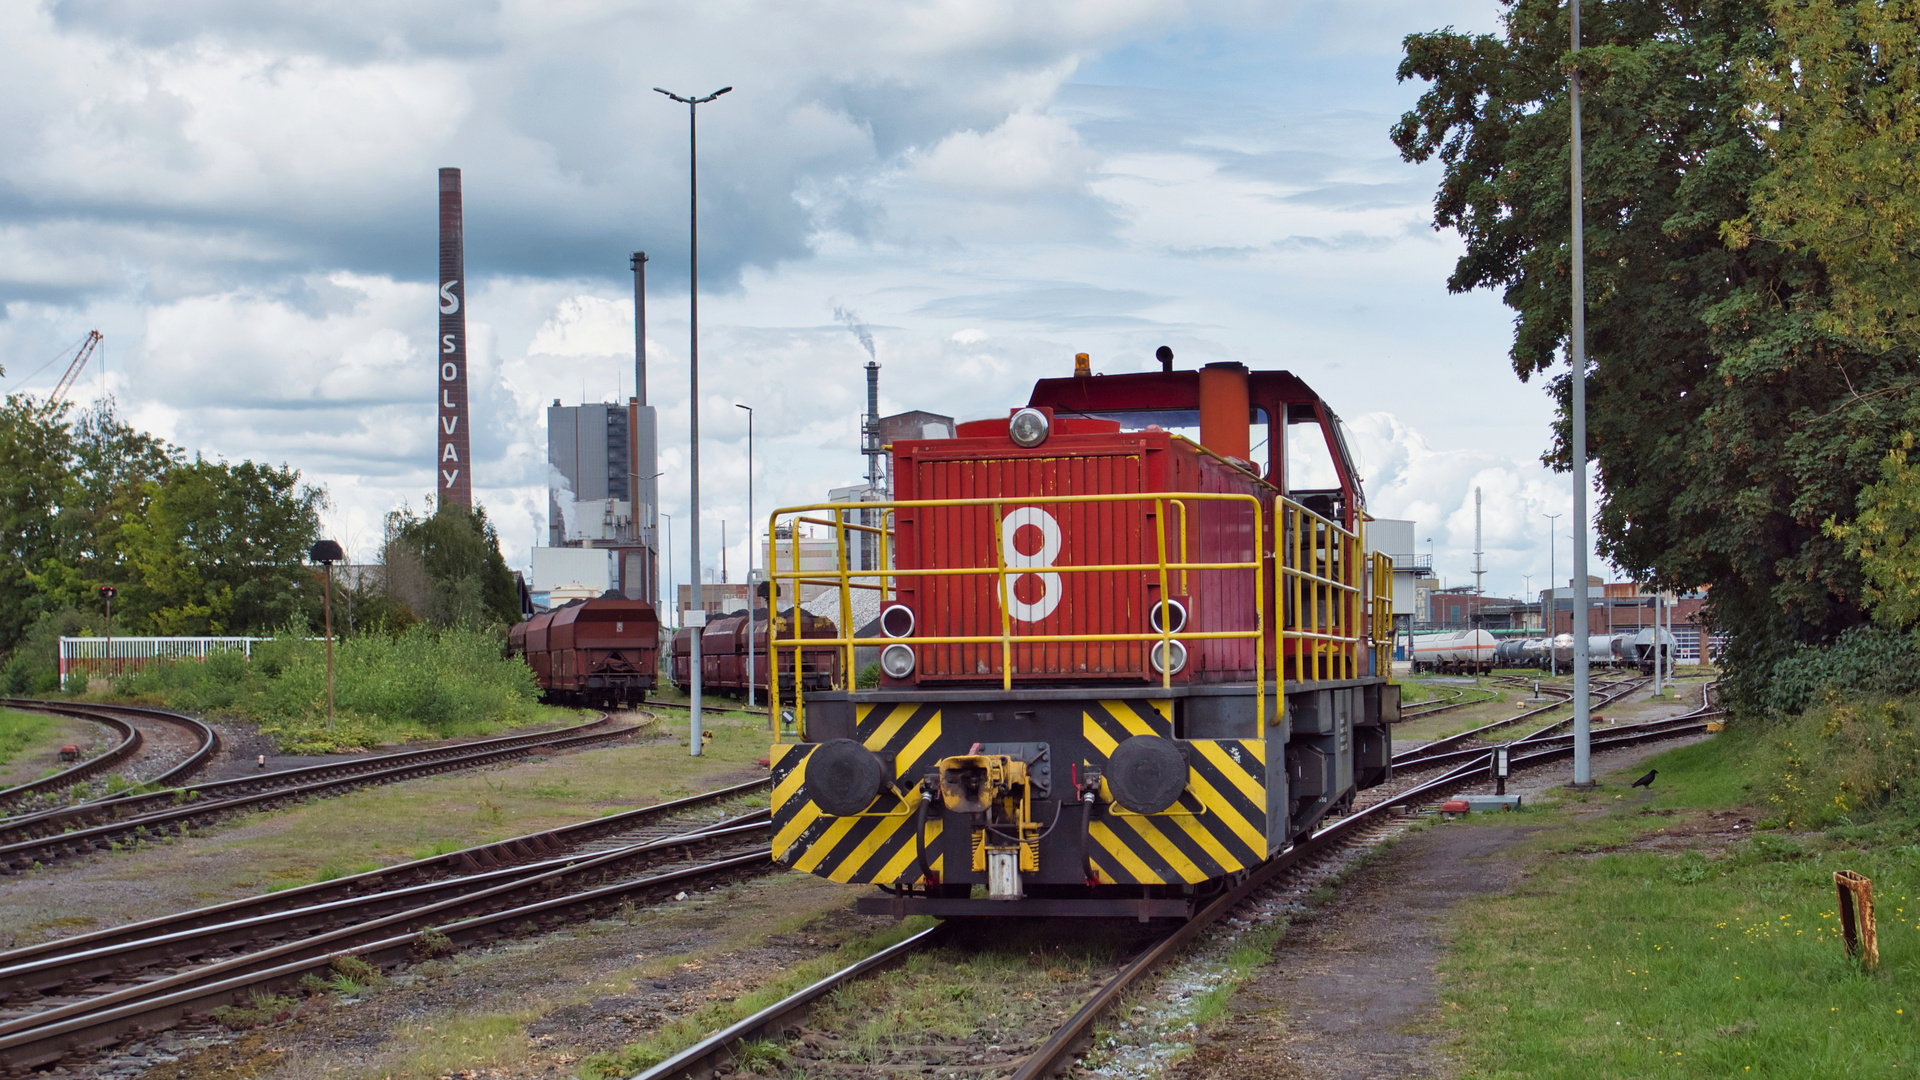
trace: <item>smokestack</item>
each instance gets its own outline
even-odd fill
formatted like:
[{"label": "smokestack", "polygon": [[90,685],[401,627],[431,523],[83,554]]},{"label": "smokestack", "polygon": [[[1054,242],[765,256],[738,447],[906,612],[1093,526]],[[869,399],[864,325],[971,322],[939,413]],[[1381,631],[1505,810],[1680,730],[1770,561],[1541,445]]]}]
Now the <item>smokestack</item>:
[{"label": "smokestack", "polygon": [[459,168],[439,169],[440,271],[438,297],[440,315],[437,354],[438,367],[437,468],[439,476],[437,506],[451,505],[472,506],[464,285],[463,218],[461,175]]},{"label": "smokestack", "polygon": [[870,487],[877,489],[881,486],[881,475],[880,458],[883,451],[879,426],[878,403],[878,383],[880,368],[876,361],[870,360],[865,369],[867,378],[867,414],[863,425],[864,445],[863,449],[869,460],[868,482]]}]

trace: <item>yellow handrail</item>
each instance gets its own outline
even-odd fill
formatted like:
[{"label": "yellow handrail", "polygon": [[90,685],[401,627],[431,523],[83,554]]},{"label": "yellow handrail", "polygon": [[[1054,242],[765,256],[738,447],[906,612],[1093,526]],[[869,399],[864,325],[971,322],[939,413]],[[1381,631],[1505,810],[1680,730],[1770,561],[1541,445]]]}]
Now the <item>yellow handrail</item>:
[{"label": "yellow handrail", "polygon": [[[883,601],[906,578],[993,575],[1001,615],[998,635],[913,636],[912,645],[1000,644],[1002,689],[1012,690],[1013,645],[1108,642],[1159,642],[1162,658],[1171,655],[1171,642],[1249,638],[1253,640],[1257,714],[1265,719],[1265,545],[1257,538],[1254,557],[1246,561],[1188,561],[1188,501],[1243,502],[1253,515],[1253,538],[1267,536],[1261,499],[1238,493],[1142,492],[1091,495],[1057,495],[817,504],[775,510],[769,518],[767,559],[771,610],[780,611],[782,588],[790,588],[797,607],[803,584],[829,585],[837,589],[841,617],[835,637],[802,638],[799,619],[793,620],[792,637],[781,637],[771,622],[769,637],[770,669],[775,673],[767,700],[777,739],[782,701],[778,657],[782,647],[794,653],[794,724],[804,731],[805,703],[802,650],[832,647],[843,654],[842,682],[855,678],[851,591],[855,588],[880,589]],[[1162,620],[1161,631],[1015,635],[1009,601],[1014,578],[1033,573],[1055,574],[1154,571],[1162,600],[1171,599],[1169,572],[1179,570],[1184,590],[1190,570],[1251,570],[1254,626],[1247,630],[1173,632],[1170,619]],[[1079,565],[1007,566],[1004,531],[1005,508],[1076,503],[1152,503],[1157,546],[1152,561]],[[880,511],[883,523],[901,509],[972,507],[991,508],[994,566],[899,569],[891,566],[894,529],[847,522],[847,511]],[[777,533],[782,518],[832,526],[835,543],[835,570],[829,574],[800,568],[800,545],[795,534],[786,570],[780,568]],[[880,539],[880,568],[856,571],[850,566],[849,532],[875,533]],[[1180,561],[1169,561],[1166,533],[1169,508],[1179,511]],[[1162,689],[1171,688],[1172,670],[1163,662]],[[830,521],[803,516],[818,513],[832,514]]]},{"label": "yellow handrail", "polygon": [[1357,678],[1365,599],[1360,577],[1365,571],[1358,553],[1363,550],[1362,535],[1282,495],[1275,498],[1276,545],[1279,555],[1275,584],[1281,646],[1279,675],[1284,688],[1290,666],[1295,682]]}]

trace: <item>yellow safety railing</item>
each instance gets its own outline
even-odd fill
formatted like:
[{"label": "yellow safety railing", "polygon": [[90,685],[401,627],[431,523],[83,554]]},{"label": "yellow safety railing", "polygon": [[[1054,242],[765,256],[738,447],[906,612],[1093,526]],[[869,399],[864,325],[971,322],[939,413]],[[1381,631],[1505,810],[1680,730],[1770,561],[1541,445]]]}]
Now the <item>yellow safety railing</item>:
[{"label": "yellow safety railing", "polygon": [[[1258,715],[1265,717],[1264,541],[1256,541],[1254,557],[1248,561],[1198,562],[1188,560],[1188,503],[1243,503],[1252,514],[1251,537],[1266,537],[1261,501],[1257,496],[1233,493],[1149,492],[1133,493],[815,504],[775,510],[769,519],[767,560],[771,611],[799,601],[804,585],[837,589],[840,615],[834,637],[800,637],[799,619],[791,620],[792,638],[770,633],[769,648],[774,672],[782,649],[793,651],[796,673],[802,665],[800,650],[831,646],[843,650],[842,681],[855,679],[855,647],[883,647],[896,641],[915,646],[1000,644],[1002,690],[1012,690],[1014,647],[1059,643],[1158,642],[1163,658],[1172,655],[1171,643],[1215,639],[1252,639]],[[1183,591],[1188,571],[1239,570],[1252,572],[1253,628],[1239,630],[1171,631],[1171,620],[1162,619],[1162,629],[1084,634],[1015,633],[1008,601],[1015,579],[1030,574],[1153,573],[1163,601],[1172,597],[1171,574],[1180,573]],[[1132,563],[1008,565],[1003,529],[1009,508],[1090,503],[1153,505],[1155,552],[1152,560]],[[1000,633],[855,639],[851,598],[854,589],[878,590],[883,603],[896,592],[901,578],[993,576],[1000,613]],[[850,515],[881,512],[883,522],[897,511],[963,507],[990,508],[994,565],[976,567],[895,568],[887,565],[893,529],[849,521]],[[835,538],[835,570],[803,569],[796,531],[785,568],[781,563],[776,532],[783,520],[827,525]],[[874,569],[853,569],[848,536],[857,532],[880,536],[879,566]],[[793,684],[794,727],[804,732],[804,691],[797,676]],[[1178,513],[1179,558],[1169,558],[1168,510]],[[770,716],[779,718],[782,706],[780,679],[774,677],[769,695]],[[1162,663],[1161,687],[1172,687],[1172,665]],[[950,536],[944,545],[949,551],[961,546]]]},{"label": "yellow safety railing", "polygon": [[1395,639],[1393,587],[1393,560],[1392,555],[1376,551],[1370,554],[1372,583],[1371,609],[1368,623],[1374,656],[1373,674],[1393,681],[1391,650]]},{"label": "yellow safety railing", "polygon": [[1275,498],[1277,558],[1275,604],[1281,639],[1280,680],[1316,681],[1358,678],[1365,617],[1361,534],[1282,496]]}]

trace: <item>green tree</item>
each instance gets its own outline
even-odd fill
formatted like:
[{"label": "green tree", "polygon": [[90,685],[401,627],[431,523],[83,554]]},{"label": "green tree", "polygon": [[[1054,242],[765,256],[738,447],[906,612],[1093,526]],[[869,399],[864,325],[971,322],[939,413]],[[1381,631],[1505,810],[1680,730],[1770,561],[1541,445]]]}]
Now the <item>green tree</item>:
[{"label": "green tree", "polygon": [[66,407],[19,395],[9,395],[0,409],[0,649],[11,649],[44,607],[38,590],[29,575],[60,554],[60,515],[75,454],[71,432],[66,421]]},{"label": "green tree", "polygon": [[[1722,224],[1743,218],[1774,162],[1749,102],[1748,73],[1776,55],[1768,8],[1755,0],[1590,0],[1582,6],[1588,341],[1588,452],[1597,465],[1599,548],[1627,573],[1682,587],[1711,586],[1709,618],[1733,635],[1731,685],[1737,697],[1758,701],[1767,672],[1799,642],[1826,640],[1865,618],[1860,566],[1822,526],[1828,518],[1851,519],[1860,489],[1875,479],[1893,428],[1892,417],[1867,396],[1913,375],[1913,358],[1860,350],[1819,325],[1829,297],[1824,266],[1806,252],[1775,244],[1740,246],[1722,234]],[[1399,76],[1432,84],[1392,133],[1408,161],[1440,160],[1446,168],[1435,200],[1435,226],[1458,231],[1467,245],[1448,284],[1455,291],[1497,287],[1517,316],[1511,361],[1522,380],[1554,370],[1570,332],[1569,37],[1566,6],[1551,0],[1510,2],[1498,36],[1439,31],[1407,37]],[[1551,382],[1561,413],[1548,462],[1568,466],[1565,373]]]},{"label": "green tree", "polygon": [[303,559],[319,533],[319,513],[326,501],[323,491],[301,483],[298,471],[246,462],[235,464],[199,459],[170,469],[162,480],[144,482],[149,497],[143,518],[119,526],[120,547],[131,581],[122,601],[129,617],[161,634],[216,634],[266,630],[315,621],[322,589]]},{"label": "green tree", "polygon": [[519,618],[517,589],[500,550],[497,533],[482,508],[443,504],[433,513],[421,518],[405,507],[387,515],[384,554],[387,592],[391,601],[411,611],[414,616],[438,626],[512,623]]},{"label": "green tree", "polygon": [[1912,0],[1878,0],[1841,4],[1828,0],[1790,0],[1771,7],[1779,49],[1752,64],[1747,83],[1759,132],[1774,154],[1774,170],[1757,185],[1752,213],[1727,224],[1728,239],[1737,247],[1757,239],[1816,254],[1828,272],[1832,302],[1815,316],[1819,329],[1874,351],[1897,347],[1911,354],[1920,346],[1920,4]]}]

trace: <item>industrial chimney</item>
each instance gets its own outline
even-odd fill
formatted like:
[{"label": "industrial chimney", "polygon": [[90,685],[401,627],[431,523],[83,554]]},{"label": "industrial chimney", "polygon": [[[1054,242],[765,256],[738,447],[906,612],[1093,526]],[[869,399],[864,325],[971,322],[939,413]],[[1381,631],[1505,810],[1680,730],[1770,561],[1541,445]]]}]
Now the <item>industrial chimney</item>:
[{"label": "industrial chimney", "polygon": [[439,169],[440,268],[438,298],[440,315],[437,350],[437,437],[438,505],[454,504],[464,507],[472,506],[464,285],[463,222],[461,171],[457,168]]}]

